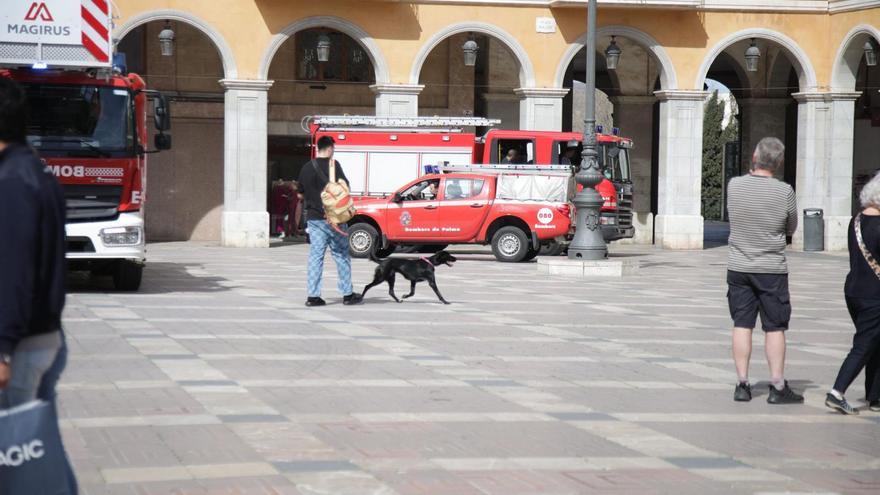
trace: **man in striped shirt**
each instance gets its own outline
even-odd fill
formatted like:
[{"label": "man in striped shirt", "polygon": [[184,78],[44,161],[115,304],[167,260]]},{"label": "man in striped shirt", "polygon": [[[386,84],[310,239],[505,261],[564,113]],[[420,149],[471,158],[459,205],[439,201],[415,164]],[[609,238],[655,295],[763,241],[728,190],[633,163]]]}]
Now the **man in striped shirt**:
[{"label": "man in striped shirt", "polygon": [[734,322],[733,337],[733,351],[738,380],[734,395],[736,401],[751,401],[751,389],[747,378],[752,346],[752,332],[760,313],[765,339],[765,351],[771,375],[771,383],[767,402],[773,404],[803,403],[803,397],[791,390],[783,375],[786,345],[784,332],[788,329],[791,311],[788,283],[788,269],[785,256],[786,236],[793,234],[797,227],[797,214],[795,194],[790,185],[773,178],[774,174],[783,164],[785,150],[782,142],[775,138],[764,138],[758,143],[752,158],[750,174],[731,179],[728,188],[728,209],[730,220],[730,231],[727,283],[730,313]]}]

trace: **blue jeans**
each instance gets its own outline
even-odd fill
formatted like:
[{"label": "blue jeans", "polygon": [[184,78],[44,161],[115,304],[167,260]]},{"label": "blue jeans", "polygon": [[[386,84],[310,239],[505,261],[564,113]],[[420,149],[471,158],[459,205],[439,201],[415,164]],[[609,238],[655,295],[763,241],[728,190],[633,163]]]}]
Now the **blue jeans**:
[{"label": "blue jeans", "polygon": [[[56,386],[66,365],[68,352],[63,332],[59,332],[26,338],[19,343],[12,357],[11,370],[11,380],[5,389],[0,390],[0,409],[8,409],[36,399],[54,403],[56,396]],[[76,479],[69,461],[65,456],[66,468],[68,472],[69,494],[74,495],[78,493]]]},{"label": "blue jeans", "polygon": [[[323,220],[308,220],[307,225],[310,244],[307,272],[307,279],[308,297],[320,297],[325,252],[328,246],[337,268],[338,278],[338,290],[344,296],[351,295],[353,291],[351,269],[351,262],[347,237],[342,235],[335,231]],[[340,225],[341,230],[346,230],[348,226]]]}]

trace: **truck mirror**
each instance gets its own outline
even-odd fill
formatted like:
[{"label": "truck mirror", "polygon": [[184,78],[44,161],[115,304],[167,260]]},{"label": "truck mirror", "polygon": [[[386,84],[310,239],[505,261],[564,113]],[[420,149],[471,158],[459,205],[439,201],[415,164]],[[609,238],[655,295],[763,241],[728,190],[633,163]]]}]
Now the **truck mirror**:
[{"label": "truck mirror", "polygon": [[155,135],[154,140],[154,145],[157,150],[167,150],[171,149],[172,145],[172,139],[171,135],[165,134],[159,134]]},{"label": "truck mirror", "polygon": [[160,131],[167,131],[171,129],[171,122],[170,103],[167,99],[164,94],[159,93],[153,98],[154,112],[154,120],[155,128]]},{"label": "truck mirror", "polygon": [[398,203],[402,202],[402,196],[400,192],[395,192],[392,198],[392,200],[394,203]]},{"label": "truck mirror", "polygon": [[615,158],[619,155],[621,151],[619,147],[610,147],[607,152],[609,158]]}]

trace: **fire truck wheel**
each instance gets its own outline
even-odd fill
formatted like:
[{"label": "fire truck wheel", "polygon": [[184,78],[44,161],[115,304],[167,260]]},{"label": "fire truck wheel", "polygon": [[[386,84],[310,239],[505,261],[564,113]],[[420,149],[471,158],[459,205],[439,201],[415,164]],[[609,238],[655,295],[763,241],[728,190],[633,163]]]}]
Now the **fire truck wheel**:
[{"label": "fire truck wheel", "polygon": [[565,245],[555,242],[548,244],[542,245],[540,249],[540,254],[543,256],[558,256],[562,254],[565,250]]},{"label": "fire truck wheel", "polygon": [[508,226],[500,228],[493,236],[491,243],[493,252],[496,258],[502,262],[519,262],[525,259],[530,249],[528,238],[525,232],[517,227]]},{"label": "fire truck wheel", "polygon": [[122,260],[117,262],[113,274],[114,289],[121,291],[134,291],[138,290],[141,284],[144,265],[139,263]]},{"label": "fire truck wheel", "polygon": [[371,251],[377,250],[377,255],[381,257],[380,253],[381,249],[377,249],[379,238],[379,234],[376,228],[369,224],[363,223],[357,223],[349,227],[348,232],[349,245],[351,256],[357,258],[368,258]]}]

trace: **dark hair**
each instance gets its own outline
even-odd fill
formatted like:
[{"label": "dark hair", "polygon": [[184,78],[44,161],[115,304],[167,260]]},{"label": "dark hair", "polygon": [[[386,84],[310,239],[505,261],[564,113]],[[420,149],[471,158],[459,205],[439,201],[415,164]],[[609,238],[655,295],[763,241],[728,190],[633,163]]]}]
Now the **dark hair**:
[{"label": "dark hair", "polygon": [[26,139],[27,104],[25,94],[20,85],[10,79],[0,76],[0,141],[24,143]]},{"label": "dark hair", "polygon": [[335,146],[335,140],[330,136],[323,136],[318,139],[317,143],[317,147],[318,151],[323,151],[331,147]]}]

